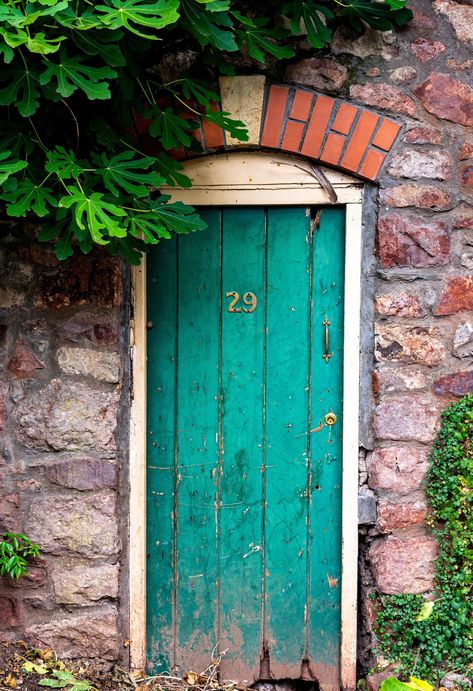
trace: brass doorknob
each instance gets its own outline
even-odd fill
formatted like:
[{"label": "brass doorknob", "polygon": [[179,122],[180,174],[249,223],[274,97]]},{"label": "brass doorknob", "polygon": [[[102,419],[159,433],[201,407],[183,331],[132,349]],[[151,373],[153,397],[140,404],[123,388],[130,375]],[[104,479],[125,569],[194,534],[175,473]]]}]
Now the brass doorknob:
[{"label": "brass doorknob", "polygon": [[335,424],[337,420],[337,419],[336,415],[332,412],[330,412],[325,415],[324,420],[324,421],[327,426],[331,426]]}]

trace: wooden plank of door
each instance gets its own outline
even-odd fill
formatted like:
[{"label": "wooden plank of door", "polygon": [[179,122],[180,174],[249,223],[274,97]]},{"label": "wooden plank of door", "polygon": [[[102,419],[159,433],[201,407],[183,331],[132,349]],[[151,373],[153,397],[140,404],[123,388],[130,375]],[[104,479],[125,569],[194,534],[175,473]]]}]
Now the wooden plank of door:
[{"label": "wooden plank of door", "polygon": [[174,575],[177,585],[176,622],[176,665],[181,673],[187,670],[204,671],[211,660],[211,652],[217,640],[218,573],[215,495],[218,482],[218,445],[216,437],[218,422],[218,384],[220,293],[220,211],[208,210],[201,214],[210,227],[204,232],[178,238],[178,275],[179,294],[177,395],[178,457],[178,499],[175,519],[177,520],[177,568]]},{"label": "wooden plank of door", "polygon": [[[264,424],[262,379],[264,348],[265,218],[263,209],[237,208],[223,211],[223,242],[222,287],[224,303],[222,312],[221,395],[221,421],[220,426],[221,444],[220,571],[220,647],[227,650],[221,669],[223,678],[252,681],[259,671],[262,594],[262,486],[264,475]],[[226,292],[237,292],[240,298],[235,307],[239,312],[229,312],[230,299],[225,298]],[[242,298],[250,291],[257,297],[257,308],[250,313],[251,304],[245,305]]]},{"label": "wooden plank of door", "polygon": [[174,525],[173,520],[175,489],[174,454],[175,440],[175,373],[177,349],[177,294],[176,290],[177,272],[176,237],[171,240],[164,242],[150,252],[147,295],[147,315],[151,327],[148,331],[148,356],[147,477],[147,623],[148,669],[151,674],[171,670],[174,664],[173,648],[174,644],[173,604],[175,600],[173,576],[174,554]]},{"label": "wooden plank of door", "polygon": [[267,442],[265,545],[265,584],[266,604],[264,637],[269,649],[270,670],[274,678],[298,678],[301,672],[301,663],[307,652],[305,647],[307,558],[307,470],[310,353],[311,261],[310,213],[303,207],[268,209],[267,280],[266,434]]},{"label": "wooden plank of door", "polygon": [[[313,243],[313,335],[311,406],[313,428],[323,424],[325,413],[334,412],[338,421],[332,426],[324,425],[318,433],[311,435],[312,481],[310,524],[311,546],[311,585],[309,609],[309,651],[315,672],[323,691],[334,691],[339,688],[341,573],[341,508],[342,486],[342,396],[343,368],[343,307],[344,285],[344,210],[332,207],[321,210],[319,228],[315,229]],[[326,317],[330,323],[328,330],[330,357],[326,363],[323,357],[326,343],[324,322]]]}]

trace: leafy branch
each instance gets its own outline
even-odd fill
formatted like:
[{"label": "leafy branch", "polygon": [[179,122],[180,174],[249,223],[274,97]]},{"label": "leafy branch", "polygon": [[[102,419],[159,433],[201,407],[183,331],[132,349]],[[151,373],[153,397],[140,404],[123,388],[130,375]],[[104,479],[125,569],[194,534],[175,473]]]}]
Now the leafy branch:
[{"label": "leafy branch", "polygon": [[[346,22],[357,32],[367,25],[382,30],[405,24],[413,16],[403,0],[267,0],[262,13],[246,0],[103,0],[97,4],[84,0],[17,0],[0,5],[0,135],[0,199],[7,218],[24,218],[40,224],[39,239],[53,241],[60,260],[72,255],[76,246],[84,253],[99,245],[112,254],[124,254],[129,262],[138,263],[145,248],[174,233],[192,232],[206,227],[192,208],[172,203],[159,187],[190,184],[173,152],[180,147],[198,153],[201,147],[195,134],[202,121],[211,122],[242,141],[247,140],[245,125],[221,110],[217,93],[210,86],[220,73],[231,74],[240,55],[261,64],[271,57],[281,60],[291,58],[295,53],[293,46],[304,26],[309,43],[316,49],[327,45],[337,24]],[[178,45],[184,45],[197,56],[195,66],[171,81],[162,81],[159,61]]]}]

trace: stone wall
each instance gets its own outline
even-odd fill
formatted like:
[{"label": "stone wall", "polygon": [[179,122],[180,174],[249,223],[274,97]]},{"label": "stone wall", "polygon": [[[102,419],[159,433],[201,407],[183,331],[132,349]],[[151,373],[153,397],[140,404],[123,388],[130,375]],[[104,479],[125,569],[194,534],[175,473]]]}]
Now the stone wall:
[{"label": "stone wall", "polygon": [[[288,67],[283,77],[298,84],[310,86],[373,108],[404,125],[402,140],[380,177],[377,220],[368,214],[365,223],[376,223],[375,261],[366,262],[365,285],[374,286],[374,364],[369,352],[362,355],[372,368],[372,423],[361,456],[360,470],[361,518],[361,543],[360,664],[366,670],[370,665],[371,628],[374,616],[369,593],[425,593],[433,587],[436,544],[425,525],[427,509],[425,487],[429,450],[437,429],[439,412],[451,400],[473,390],[473,235],[473,95],[471,76],[473,69],[473,5],[470,0],[410,0],[416,17],[406,31],[384,34],[369,31],[355,41],[337,31],[330,56],[307,58]],[[365,510],[376,500],[376,513]],[[364,323],[361,328],[369,331],[373,325]],[[367,290],[364,300],[371,300]]]},{"label": "stone wall", "polygon": [[[425,526],[426,504],[424,488],[429,449],[437,429],[439,411],[451,400],[473,389],[473,132],[473,89],[473,5],[470,0],[410,0],[416,18],[405,31],[381,34],[371,31],[353,40],[337,30],[329,53],[314,54],[301,35],[298,58],[286,67],[270,61],[266,71],[273,81],[298,84],[364,105],[403,125],[403,135],[380,181],[376,219],[369,209],[364,222],[377,226],[376,243],[364,272],[365,285],[373,286],[376,321],[373,363],[370,345],[362,355],[372,378],[371,425],[364,439],[360,465],[360,492],[367,508],[376,501],[376,512],[364,516],[362,529],[362,624],[368,635],[373,615],[367,595],[372,589],[384,593],[425,592],[432,588],[436,545]],[[27,637],[55,647],[63,655],[115,659],[123,653],[122,640],[126,639],[126,601],[119,599],[120,575],[127,568],[119,550],[126,549],[126,510],[120,506],[126,494],[126,431],[128,416],[127,286],[121,266],[102,254],[59,265],[50,252],[34,244],[16,243],[7,237],[3,244],[0,296],[0,333],[3,368],[0,374],[0,420],[3,436],[0,464],[0,529],[24,530],[42,544],[44,556],[20,585],[1,583],[0,618],[12,638]],[[367,334],[374,326],[362,323]]]},{"label": "stone wall", "polygon": [[[120,512],[119,469],[126,467],[120,435],[116,433],[122,393],[126,397],[126,329],[121,328],[122,270],[120,264],[104,255],[84,257],[60,264],[49,250],[30,244],[18,243],[7,237],[2,244],[0,276],[0,332],[1,336],[0,421],[2,435],[0,465],[0,531],[24,532],[40,544],[42,556],[19,583],[0,580],[0,616],[2,634],[14,640],[21,638],[53,647],[64,656],[116,660],[121,654],[119,591],[121,542],[118,517]],[[122,424],[126,425],[127,407],[125,402]]]}]

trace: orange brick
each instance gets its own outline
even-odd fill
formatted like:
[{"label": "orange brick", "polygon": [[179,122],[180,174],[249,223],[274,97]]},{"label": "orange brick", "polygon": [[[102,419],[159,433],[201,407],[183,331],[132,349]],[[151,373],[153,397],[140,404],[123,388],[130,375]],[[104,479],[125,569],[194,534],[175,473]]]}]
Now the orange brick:
[{"label": "orange brick", "polygon": [[284,119],[289,88],[288,87],[272,86],[270,90],[266,112],[264,127],[260,143],[261,146],[274,147],[278,147],[282,125]]},{"label": "orange brick", "polygon": [[344,134],[348,134],[350,130],[352,124],[359,109],[353,106],[348,104],[342,103],[340,106],[336,115],[331,129]]},{"label": "orange brick", "polygon": [[362,176],[371,180],[375,180],[377,175],[386,156],[387,155],[383,153],[372,149],[369,150],[361,167],[359,173]]},{"label": "orange brick", "polygon": [[365,110],[362,113],[355,127],[340,165],[350,171],[357,172],[358,168],[366,150],[379,118],[376,114]]},{"label": "orange brick", "polygon": [[305,124],[299,122],[295,122],[288,120],[286,126],[282,143],[281,149],[294,152],[298,152],[300,145]]},{"label": "orange brick", "polygon": [[320,160],[335,165],[338,163],[342,150],[346,140],[346,137],[334,133],[330,133],[327,138],[321,155],[320,156]]},{"label": "orange brick", "polygon": [[386,151],[389,151],[400,129],[400,125],[392,121],[385,119],[384,118],[373,140],[372,144]]},{"label": "orange brick", "polygon": [[296,90],[290,115],[291,118],[297,119],[306,122],[309,115],[311,104],[312,104],[313,94],[305,91],[300,90]]},{"label": "orange brick", "polygon": [[325,133],[332,110],[335,102],[333,98],[322,96],[317,96],[315,104],[306,133],[301,151],[302,154],[314,158],[318,158]]},{"label": "orange brick", "polygon": [[[215,124],[202,119],[202,128],[204,141],[202,142],[203,148],[216,148],[224,146],[224,137],[223,130]],[[214,113],[218,111],[218,104],[212,102],[211,109]]]}]

